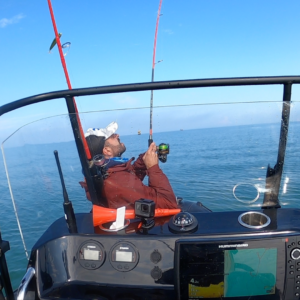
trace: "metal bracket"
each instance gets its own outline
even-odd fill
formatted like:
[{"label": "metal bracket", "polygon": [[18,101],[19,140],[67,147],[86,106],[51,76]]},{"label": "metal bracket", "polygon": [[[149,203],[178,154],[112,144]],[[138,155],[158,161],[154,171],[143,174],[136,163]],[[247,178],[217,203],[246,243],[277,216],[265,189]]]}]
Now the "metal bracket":
[{"label": "metal bracket", "polygon": [[32,278],[35,274],[35,269],[31,267],[30,266],[27,270],[27,271],[22,280],[17,292],[17,300],[24,300],[28,285],[30,282]]}]

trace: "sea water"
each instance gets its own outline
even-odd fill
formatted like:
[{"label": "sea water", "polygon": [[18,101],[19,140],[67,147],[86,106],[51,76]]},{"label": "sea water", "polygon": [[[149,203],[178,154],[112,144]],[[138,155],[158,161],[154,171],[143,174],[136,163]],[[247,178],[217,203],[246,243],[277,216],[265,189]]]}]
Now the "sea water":
[{"label": "sea water", "polygon": [[[190,201],[199,201],[213,211],[238,210],[259,209],[263,199],[263,191],[267,166],[274,167],[277,159],[280,125],[269,125],[241,126],[222,128],[199,129],[160,133],[155,134],[154,139],[157,144],[162,142],[170,144],[170,152],[166,164],[160,163],[161,168],[168,177],[176,195]],[[74,142],[61,144],[27,145],[26,151],[35,156],[35,161],[21,163],[23,154],[19,148],[6,149],[7,160],[17,157],[20,162],[10,175],[12,182],[18,182],[20,188],[27,192],[24,198],[33,200],[19,203],[18,210],[22,209],[32,216],[21,222],[27,233],[26,239],[36,241],[44,230],[49,224],[49,219],[53,221],[58,218],[63,216],[63,196],[57,169],[52,150],[58,150],[60,156],[68,194],[76,212],[86,212],[91,210],[91,203],[86,200],[84,191],[77,183],[83,179],[82,172]],[[27,262],[12,203],[3,167],[0,174],[0,229],[2,233],[2,238],[9,241],[11,250],[6,253],[10,274],[14,289],[18,287],[20,281],[26,270]],[[283,207],[300,207],[300,176],[298,171],[300,162],[300,150],[299,123],[291,123],[289,133],[289,141],[287,145],[285,165],[280,193],[280,200]],[[144,134],[137,136],[122,136],[121,140],[128,147],[123,156],[130,158],[144,152],[147,148],[148,142],[148,134]],[[249,187],[249,195],[247,199],[247,188],[243,190],[244,195],[240,196],[234,195],[233,188],[240,184]],[[284,193],[284,183],[287,177],[291,179],[288,187],[289,193]],[[35,178],[36,186],[27,186],[28,177]],[[42,165],[47,175],[40,173],[41,169],[34,168]],[[256,200],[253,204],[253,186]],[[50,153],[48,158],[40,153]],[[27,169],[26,174],[22,171],[22,167]],[[1,167],[4,160],[1,158]]]}]

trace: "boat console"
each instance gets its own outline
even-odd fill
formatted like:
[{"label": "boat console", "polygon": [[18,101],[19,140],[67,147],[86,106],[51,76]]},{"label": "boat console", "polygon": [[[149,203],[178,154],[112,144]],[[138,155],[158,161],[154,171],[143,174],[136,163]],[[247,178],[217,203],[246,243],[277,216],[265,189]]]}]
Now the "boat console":
[{"label": "boat console", "polygon": [[190,231],[188,222],[174,230],[174,224],[179,220],[174,216],[156,218],[154,227],[147,229],[142,229],[140,219],[131,220],[127,227],[119,231],[110,232],[93,226],[92,213],[76,215],[78,234],[69,234],[64,217],[53,223],[33,248],[29,266],[35,269],[35,281],[31,285],[32,291],[36,290],[40,299],[66,298],[79,299],[204,299],[212,298],[219,299],[281,299],[299,299],[300,291],[300,228],[299,224],[300,210],[284,209],[268,209],[261,212],[209,212],[183,213],[198,225]]}]

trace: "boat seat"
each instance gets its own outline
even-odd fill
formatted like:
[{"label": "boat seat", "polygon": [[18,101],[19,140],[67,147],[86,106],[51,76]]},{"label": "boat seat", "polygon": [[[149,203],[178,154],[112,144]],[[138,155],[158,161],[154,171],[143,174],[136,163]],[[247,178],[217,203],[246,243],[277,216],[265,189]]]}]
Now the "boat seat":
[{"label": "boat seat", "polygon": [[[97,176],[93,176],[92,178],[96,192],[97,200],[97,205],[107,208],[108,208],[108,204],[106,200],[101,196],[102,186],[103,184],[102,179]],[[87,184],[85,178],[84,181],[80,181],[79,183],[83,189],[84,189],[86,194],[86,198],[90,201],[91,201],[91,199]]]}]

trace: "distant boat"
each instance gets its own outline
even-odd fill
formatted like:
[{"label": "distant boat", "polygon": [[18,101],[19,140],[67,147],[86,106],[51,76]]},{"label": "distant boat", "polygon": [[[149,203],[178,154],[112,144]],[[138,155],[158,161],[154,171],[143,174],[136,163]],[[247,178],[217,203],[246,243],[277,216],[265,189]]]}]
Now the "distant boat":
[{"label": "distant boat", "polygon": [[183,131],[183,129],[180,129],[180,131]]},{"label": "distant boat", "polygon": [[141,131],[138,131],[138,135],[141,135]]}]

